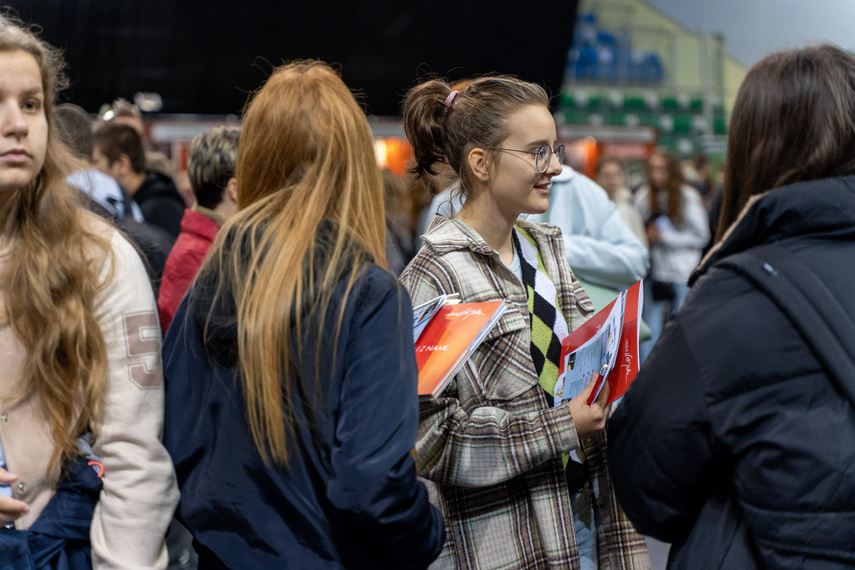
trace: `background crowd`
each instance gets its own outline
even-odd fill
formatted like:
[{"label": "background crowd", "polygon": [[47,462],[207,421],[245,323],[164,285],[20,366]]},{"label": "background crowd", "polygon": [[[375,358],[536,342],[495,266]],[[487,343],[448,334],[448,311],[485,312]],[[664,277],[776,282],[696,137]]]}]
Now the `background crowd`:
[{"label": "background crowd", "polygon": [[[403,101],[404,130],[415,154],[407,178],[380,169],[365,113],[335,70],[320,61],[297,61],[275,69],[246,105],[241,127],[221,125],[193,139],[185,179],[174,180],[169,161],[148,147],[140,109],[118,99],[94,117],[78,106],[54,103],[64,83],[60,55],[27,29],[6,18],[0,20],[0,272],[4,311],[0,341],[6,372],[0,376],[0,561],[12,568],[160,567],[241,568],[651,568],[643,533],[673,543],[670,565],[676,568],[843,568],[855,563],[855,397],[846,374],[852,339],[840,336],[832,356],[799,322],[828,316],[815,306],[833,304],[836,328],[855,312],[847,287],[855,236],[855,57],[829,45],[772,54],[752,68],[737,98],[723,179],[702,154],[685,163],[658,149],[646,159],[644,177],[630,186],[621,160],[602,159],[592,180],[565,163],[546,91],[538,85],[500,74],[457,84],[434,78],[412,87]],[[618,406],[604,406],[607,390],[588,405],[592,385],[567,403],[554,404],[560,342],[616,294],[643,279],[645,283],[640,377]],[[503,300],[508,310],[438,399],[417,398],[411,307],[450,292],[467,302]],[[786,304],[773,295],[792,274]]]}]

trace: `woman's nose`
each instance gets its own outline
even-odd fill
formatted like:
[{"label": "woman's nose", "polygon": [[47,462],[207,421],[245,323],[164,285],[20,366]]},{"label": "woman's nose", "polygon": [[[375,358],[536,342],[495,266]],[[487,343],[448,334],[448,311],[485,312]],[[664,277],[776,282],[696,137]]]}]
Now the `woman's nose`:
[{"label": "woman's nose", "polygon": [[19,139],[28,133],[28,124],[21,109],[17,105],[3,104],[0,113],[0,127],[4,136],[13,136]]},{"label": "woman's nose", "polygon": [[558,158],[557,154],[553,152],[550,158],[548,167],[546,173],[550,178],[555,176],[561,173],[563,167],[561,163]]}]

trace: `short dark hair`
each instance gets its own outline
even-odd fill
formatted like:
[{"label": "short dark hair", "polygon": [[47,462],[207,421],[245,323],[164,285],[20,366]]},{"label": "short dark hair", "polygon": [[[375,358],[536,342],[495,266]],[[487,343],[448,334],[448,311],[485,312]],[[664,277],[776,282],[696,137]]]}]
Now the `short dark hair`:
[{"label": "short dark hair", "polygon": [[751,196],[794,183],[855,173],[855,57],[838,47],[826,44],[774,53],[763,58],[750,69],[739,89],[732,113],[727,148],[725,175],[725,191],[717,239],[722,237]]},{"label": "short dark hair", "polygon": [[218,126],[205,133],[199,134],[192,140],[188,155],[187,170],[189,181],[200,206],[211,209],[217,206],[222,200],[224,191],[230,179],[234,177],[237,164],[240,128],[236,126]]},{"label": "short dark hair", "polygon": [[69,103],[62,103],[54,108],[54,117],[59,137],[72,153],[80,158],[91,160],[93,152],[92,120],[86,112],[79,106]]},{"label": "short dark hair", "polygon": [[108,122],[99,126],[93,136],[93,144],[108,160],[111,165],[119,159],[120,155],[124,154],[129,157],[132,169],[137,174],[145,172],[146,162],[142,139],[137,131],[129,125]]}]

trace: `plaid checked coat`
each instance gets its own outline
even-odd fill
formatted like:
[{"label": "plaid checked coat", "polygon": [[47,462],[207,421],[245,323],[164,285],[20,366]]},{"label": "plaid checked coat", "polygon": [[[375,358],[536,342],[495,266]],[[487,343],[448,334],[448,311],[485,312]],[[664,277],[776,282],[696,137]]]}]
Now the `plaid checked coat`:
[{"label": "plaid checked coat", "polygon": [[[502,569],[579,568],[571,501],[560,455],[580,445],[568,406],[551,407],[539,383],[530,354],[530,327],[526,296],[522,283],[475,231],[458,219],[437,217],[424,238],[426,243],[400,277],[416,305],[444,293],[459,292],[463,302],[506,300],[509,309],[437,400],[425,399],[420,404],[419,436],[416,449],[422,478],[426,479],[432,502],[442,510],[448,528],[444,550],[432,568],[477,569]],[[597,536],[600,569],[651,568],[644,540],[634,529],[617,504],[605,463],[604,434],[585,443],[598,505]],[[557,287],[560,307],[572,331],[588,318],[595,310],[565,261],[563,240],[559,228],[524,221],[518,222],[535,238],[547,271]]]}]

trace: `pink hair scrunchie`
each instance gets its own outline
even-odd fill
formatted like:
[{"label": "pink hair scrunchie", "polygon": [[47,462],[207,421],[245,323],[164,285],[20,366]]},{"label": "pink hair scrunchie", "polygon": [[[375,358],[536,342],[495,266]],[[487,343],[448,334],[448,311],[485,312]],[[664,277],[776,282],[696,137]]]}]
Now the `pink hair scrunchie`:
[{"label": "pink hair scrunchie", "polygon": [[445,101],[445,104],[446,108],[450,108],[451,105],[455,97],[458,93],[458,91],[456,90],[451,92],[448,96]]}]

